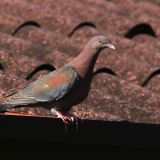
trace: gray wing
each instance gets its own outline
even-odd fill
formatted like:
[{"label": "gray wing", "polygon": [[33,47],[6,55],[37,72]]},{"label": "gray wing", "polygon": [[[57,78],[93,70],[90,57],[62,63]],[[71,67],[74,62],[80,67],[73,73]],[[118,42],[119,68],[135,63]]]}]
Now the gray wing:
[{"label": "gray wing", "polygon": [[21,105],[25,105],[38,102],[47,102],[60,99],[73,90],[77,85],[80,79],[79,75],[69,66],[64,66],[46,75],[40,79],[32,83],[20,91],[10,96],[5,98],[4,104],[10,104],[13,106]]}]

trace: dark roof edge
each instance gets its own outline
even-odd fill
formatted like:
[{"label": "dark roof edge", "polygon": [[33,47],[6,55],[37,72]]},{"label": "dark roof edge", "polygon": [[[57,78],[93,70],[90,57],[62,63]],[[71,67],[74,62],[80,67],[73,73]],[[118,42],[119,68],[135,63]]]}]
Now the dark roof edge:
[{"label": "dark roof edge", "polygon": [[19,141],[42,142],[60,143],[81,144],[93,145],[110,146],[138,147],[160,148],[160,141],[159,137],[160,133],[160,125],[156,124],[151,124],[133,123],[124,121],[118,122],[90,120],[85,120],[79,125],[79,131],[71,130],[66,133],[64,131],[64,127],[63,123],[60,119],[56,118],[43,117],[25,116],[6,115],[0,114],[0,140],[3,141],[15,140]]}]

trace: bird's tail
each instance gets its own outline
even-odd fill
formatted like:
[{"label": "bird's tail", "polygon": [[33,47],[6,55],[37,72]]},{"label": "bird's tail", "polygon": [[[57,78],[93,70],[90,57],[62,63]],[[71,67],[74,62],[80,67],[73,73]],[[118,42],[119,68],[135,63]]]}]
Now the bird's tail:
[{"label": "bird's tail", "polygon": [[3,112],[8,110],[9,109],[13,108],[15,105],[9,104],[0,104],[0,112]]}]

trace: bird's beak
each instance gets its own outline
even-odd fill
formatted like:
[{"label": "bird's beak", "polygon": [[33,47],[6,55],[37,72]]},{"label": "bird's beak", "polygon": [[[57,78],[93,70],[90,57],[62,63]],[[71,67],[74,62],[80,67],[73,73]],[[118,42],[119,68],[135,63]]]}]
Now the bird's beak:
[{"label": "bird's beak", "polygon": [[112,44],[110,43],[106,45],[107,47],[112,49],[115,50],[115,46]]}]

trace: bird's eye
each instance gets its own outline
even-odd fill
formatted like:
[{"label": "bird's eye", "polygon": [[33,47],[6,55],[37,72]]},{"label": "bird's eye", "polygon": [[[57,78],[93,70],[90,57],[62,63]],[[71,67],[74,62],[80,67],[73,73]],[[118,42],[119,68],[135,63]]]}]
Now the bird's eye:
[{"label": "bird's eye", "polygon": [[97,43],[102,44],[103,42],[103,40],[98,40]]}]

